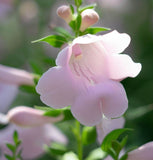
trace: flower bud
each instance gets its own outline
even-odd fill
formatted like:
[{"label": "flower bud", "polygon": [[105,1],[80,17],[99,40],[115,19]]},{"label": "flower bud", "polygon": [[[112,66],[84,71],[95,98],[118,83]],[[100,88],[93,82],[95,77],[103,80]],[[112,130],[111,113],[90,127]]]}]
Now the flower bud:
[{"label": "flower bud", "polygon": [[38,126],[48,123],[53,123],[59,121],[63,119],[63,115],[61,115],[57,117],[51,117],[43,116],[44,112],[44,111],[39,110],[23,106],[19,106],[19,107],[14,108],[9,111],[7,115],[9,122],[13,123],[19,126],[27,127]]},{"label": "flower bud", "polygon": [[60,17],[66,21],[68,24],[72,19],[72,13],[70,7],[65,5],[63,5],[57,9],[57,13],[59,17]]},{"label": "flower bud", "polygon": [[19,69],[14,68],[1,65],[0,66],[0,81],[5,83],[19,85],[34,85],[33,79],[34,79],[33,75],[30,73],[26,71]]},{"label": "flower bud", "polygon": [[98,12],[96,12],[92,9],[88,9],[84,10],[81,14],[82,18],[82,22],[81,25],[80,30],[83,31],[89,27],[90,26],[96,23],[99,19],[99,15],[96,13]]},{"label": "flower bud", "polygon": [[148,142],[150,143],[147,143],[137,149],[133,150],[134,151],[129,152],[127,160],[153,160],[153,142]]}]

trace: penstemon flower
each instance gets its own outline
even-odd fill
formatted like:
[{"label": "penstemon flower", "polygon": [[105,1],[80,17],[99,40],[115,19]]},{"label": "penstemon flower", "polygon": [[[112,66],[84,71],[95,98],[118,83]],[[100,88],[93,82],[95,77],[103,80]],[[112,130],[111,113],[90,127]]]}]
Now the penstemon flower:
[{"label": "penstemon flower", "polygon": [[127,77],[134,77],[138,75],[141,69],[141,64],[133,62],[131,58],[127,55],[118,53],[123,52],[125,48],[129,45],[130,41],[130,37],[126,34],[121,34],[115,31],[109,33],[102,36],[97,36],[89,34],[81,37],[76,38],[70,45],[62,50],[59,54],[56,60],[56,64],[57,66],[50,69],[41,77],[36,88],[37,91],[40,95],[41,100],[46,104],[54,108],[62,108],[71,105],[71,111],[75,118],[85,125],[92,126],[98,124],[102,119],[102,115],[104,114],[106,118],[113,118],[121,116],[126,110],[128,106],[128,102],[126,94],[124,89],[120,81]]}]

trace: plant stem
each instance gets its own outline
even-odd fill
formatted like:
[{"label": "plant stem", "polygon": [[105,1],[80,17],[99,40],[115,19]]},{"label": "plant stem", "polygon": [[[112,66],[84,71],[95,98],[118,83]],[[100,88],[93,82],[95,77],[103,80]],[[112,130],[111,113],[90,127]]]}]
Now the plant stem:
[{"label": "plant stem", "polygon": [[83,150],[82,137],[80,126],[80,122],[76,121],[77,137],[76,136],[77,140],[77,143],[78,147],[77,145],[78,150],[78,154],[79,160],[84,160],[82,159],[83,157]]}]

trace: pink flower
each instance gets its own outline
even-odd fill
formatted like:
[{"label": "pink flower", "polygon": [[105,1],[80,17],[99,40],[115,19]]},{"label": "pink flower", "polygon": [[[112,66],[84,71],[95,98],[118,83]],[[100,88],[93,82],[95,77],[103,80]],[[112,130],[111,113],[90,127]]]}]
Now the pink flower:
[{"label": "pink flower", "polygon": [[47,123],[51,123],[51,122],[53,123],[59,121],[63,119],[63,116],[61,115],[57,117],[51,117],[43,116],[44,112],[44,111],[39,110],[24,106],[20,106],[16,107],[10,110],[9,111],[7,114],[8,121],[19,126],[28,127],[39,126]]},{"label": "pink flower", "polygon": [[143,145],[137,149],[133,150],[134,151],[129,152],[127,160],[153,160],[153,142],[148,142],[150,143],[147,143]]},{"label": "pink flower", "polygon": [[60,52],[56,60],[57,66],[50,69],[41,77],[36,88],[37,91],[40,95],[41,100],[46,104],[54,108],[62,108],[71,105],[71,111],[75,118],[79,120],[82,124],[90,126],[98,124],[101,122],[103,114],[104,114],[106,118],[113,118],[121,116],[126,110],[128,106],[128,102],[126,94],[124,89],[122,85],[119,81],[127,77],[133,77],[137,76],[141,69],[141,64],[133,62],[131,58],[127,55],[118,53],[123,52],[125,48],[129,45],[130,41],[130,37],[126,34],[121,34],[115,31],[109,33],[102,36],[91,35],[87,35],[80,37],[76,38],[71,44]]},{"label": "pink flower", "polygon": [[122,117],[115,119],[111,119],[103,118],[100,124],[99,123],[96,127],[98,139],[98,142],[101,144],[105,136],[110,132],[114,130],[119,128],[123,128],[125,121],[123,117]]},{"label": "pink flower", "polygon": [[57,128],[52,125],[48,124],[42,126],[30,128],[23,128],[12,124],[13,125],[10,125],[6,128],[2,130],[0,130],[0,146],[1,152],[0,159],[2,160],[6,160],[6,157],[5,159],[4,154],[10,154],[10,152],[8,148],[6,147],[6,143],[13,143],[12,136],[14,131],[17,130],[17,131],[19,135],[19,139],[23,140],[22,141],[21,147],[23,160],[33,160],[33,159],[38,157],[45,153],[44,149],[43,148],[44,145],[49,145],[54,141],[61,143],[67,143],[67,139],[66,138]]},{"label": "pink flower", "polygon": [[33,81],[34,77],[33,75],[26,71],[20,69],[16,69],[14,68],[1,65],[0,66],[0,82],[6,83],[7,84],[22,85],[34,85]]},{"label": "pink flower", "polygon": [[15,98],[18,92],[18,88],[17,86],[3,83],[0,82],[0,112],[5,113],[7,112],[11,104]]}]

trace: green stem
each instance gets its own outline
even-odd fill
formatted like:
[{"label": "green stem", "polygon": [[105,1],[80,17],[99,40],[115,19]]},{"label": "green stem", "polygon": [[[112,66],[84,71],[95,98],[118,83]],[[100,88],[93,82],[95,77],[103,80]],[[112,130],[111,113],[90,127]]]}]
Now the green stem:
[{"label": "green stem", "polygon": [[82,137],[80,126],[80,122],[76,121],[77,135],[76,139],[77,137],[77,143],[78,147],[77,145],[78,150],[78,154],[79,160],[83,160],[83,150]]}]

